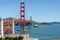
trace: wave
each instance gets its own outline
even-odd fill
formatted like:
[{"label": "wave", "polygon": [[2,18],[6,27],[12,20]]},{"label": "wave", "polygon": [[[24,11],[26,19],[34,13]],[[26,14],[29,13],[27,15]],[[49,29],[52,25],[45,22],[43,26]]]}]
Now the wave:
[{"label": "wave", "polygon": [[34,38],[30,38],[30,40],[38,40],[40,39]]}]

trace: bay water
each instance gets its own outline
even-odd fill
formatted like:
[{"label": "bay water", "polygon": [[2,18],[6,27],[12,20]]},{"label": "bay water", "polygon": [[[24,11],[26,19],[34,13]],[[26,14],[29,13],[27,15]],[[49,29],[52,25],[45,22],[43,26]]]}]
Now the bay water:
[{"label": "bay water", "polygon": [[[35,40],[33,39],[38,40],[60,40],[60,24],[52,24],[48,25],[41,25],[38,27],[28,26],[24,27],[28,30],[29,35],[31,39],[31,40]],[[14,27],[15,31],[15,34],[20,34],[20,30],[19,32],[20,28],[19,25]]]}]

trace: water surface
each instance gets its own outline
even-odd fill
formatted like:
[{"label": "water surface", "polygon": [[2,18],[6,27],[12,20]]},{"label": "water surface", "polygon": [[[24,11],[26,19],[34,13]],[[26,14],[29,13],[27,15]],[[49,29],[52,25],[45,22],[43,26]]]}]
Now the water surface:
[{"label": "water surface", "polygon": [[[42,25],[39,27],[32,27],[28,26],[24,27],[28,30],[30,31],[28,32],[30,36],[30,38],[35,38],[41,40],[60,40],[60,24],[53,24],[49,25]],[[20,30],[20,27],[19,26],[15,26],[15,34],[19,34],[21,32],[16,30]]]}]

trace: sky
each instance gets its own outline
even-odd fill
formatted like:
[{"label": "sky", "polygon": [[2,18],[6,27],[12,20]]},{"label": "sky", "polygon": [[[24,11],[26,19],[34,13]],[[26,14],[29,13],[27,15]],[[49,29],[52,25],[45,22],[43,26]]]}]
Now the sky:
[{"label": "sky", "polygon": [[5,18],[10,17],[19,18],[20,14],[19,10],[20,12],[20,2],[23,2],[21,1],[25,2],[25,9],[26,13],[25,11],[26,15],[26,19],[30,19],[30,16],[32,16],[32,20],[36,21],[37,22],[60,22],[60,0],[0,0],[0,17]]}]

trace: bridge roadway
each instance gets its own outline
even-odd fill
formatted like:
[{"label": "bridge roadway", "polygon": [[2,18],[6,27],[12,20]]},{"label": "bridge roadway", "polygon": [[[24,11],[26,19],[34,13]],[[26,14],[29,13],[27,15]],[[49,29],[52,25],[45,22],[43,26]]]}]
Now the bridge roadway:
[{"label": "bridge roadway", "polygon": [[[13,20],[5,20],[2,22],[6,24],[7,23],[9,23],[9,24],[13,22]],[[14,22],[15,23],[21,22],[23,20],[19,20],[15,19]],[[25,20],[25,22],[30,22],[31,24],[31,20]]]}]

